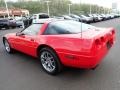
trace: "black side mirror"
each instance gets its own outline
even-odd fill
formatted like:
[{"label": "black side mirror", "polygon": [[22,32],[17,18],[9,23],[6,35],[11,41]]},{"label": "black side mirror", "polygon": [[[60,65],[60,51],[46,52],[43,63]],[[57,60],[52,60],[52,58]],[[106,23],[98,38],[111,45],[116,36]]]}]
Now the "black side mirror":
[{"label": "black side mirror", "polygon": [[21,32],[17,32],[16,35],[17,36],[21,36],[25,35],[25,34]]}]

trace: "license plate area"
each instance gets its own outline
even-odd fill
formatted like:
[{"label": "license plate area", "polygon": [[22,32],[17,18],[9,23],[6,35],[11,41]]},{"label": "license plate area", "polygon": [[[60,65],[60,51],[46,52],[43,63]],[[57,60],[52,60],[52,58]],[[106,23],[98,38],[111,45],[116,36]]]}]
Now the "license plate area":
[{"label": "license plate area", "polygon": [[3,26],[3,24],[0,24],[0,26]]},{"label": "license plate area", "polygon": [[109,49],[110,49],[112,45],[109,40],[106,44],[108,50]]}]

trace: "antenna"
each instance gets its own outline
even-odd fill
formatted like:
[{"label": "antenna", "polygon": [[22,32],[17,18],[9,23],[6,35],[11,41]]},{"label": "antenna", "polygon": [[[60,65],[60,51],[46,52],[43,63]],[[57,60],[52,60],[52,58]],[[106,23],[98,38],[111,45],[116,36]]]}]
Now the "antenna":
[{"label": "antenna", "polygon": [[81,20],[81,39],[82,37],[82,18]]},{"label": "antenna", "polygon": [[72,4],[68,4],[69,8],[69,16],[71,13],[71,8]]},{"label": "antenna", "polygon": [[47,3],[48,15],[50,15],[50,11],[49,4],[51,1],[44,1]]},{"label": "antenna", "polygon": [[7,12],[8,16],[9,19],[10,17],[9,11],[8,7],[7,2],[8,1],[4,0]]}]

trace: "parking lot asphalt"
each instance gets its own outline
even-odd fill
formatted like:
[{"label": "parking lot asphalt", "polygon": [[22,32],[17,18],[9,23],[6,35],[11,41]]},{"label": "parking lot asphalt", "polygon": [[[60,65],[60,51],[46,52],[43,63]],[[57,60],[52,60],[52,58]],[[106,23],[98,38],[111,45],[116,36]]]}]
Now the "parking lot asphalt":
[{"label": "parking lot asphalt", "polygon": [[15,32],[20,31],[20,29],[8,30],[0,30],[0,90],[120,90],[120,19],[114,19],[112,20],[104,21],[102,22],[94,23],[91,25],[102,27],[112,27],[116,28],[117,35],[116,36],[116,43],[109,53],[104,59],[102,63],[94,70],[90,70],[70,69],[65,69],[63,72],[56,76],[51,76],[45,73],[41,68],[38,60],[34,58],[24,54],[17,52],[13,54],[7,54],[2,43],[2,36],[7,33],[11,32]]}]

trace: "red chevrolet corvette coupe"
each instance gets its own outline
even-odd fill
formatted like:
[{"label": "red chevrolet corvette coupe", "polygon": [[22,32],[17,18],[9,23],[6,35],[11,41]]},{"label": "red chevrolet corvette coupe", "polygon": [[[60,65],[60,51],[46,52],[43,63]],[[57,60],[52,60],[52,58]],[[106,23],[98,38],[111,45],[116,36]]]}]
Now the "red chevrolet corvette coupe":
[{"label": "red chevrolet corvette coupe", "polygon": [[100,63],[102,59],[108,52],[113,45],[115,41],[115,30],[112,28],[99,28],[86,24],[74,21],[68,20],[49,20],[51,21],[46,21],[39,23],[34,24],[25,29],[20,32],[8,34],[3,37],[3,41],[6,51],[9,53],[13,52],[13,50],[17,50],[26,54],[39,58],[42,68],[48,73],[52,75],[54,75],[61,71],[62,67],[65,66],[79,68],[90,69],[94,68]]}]

